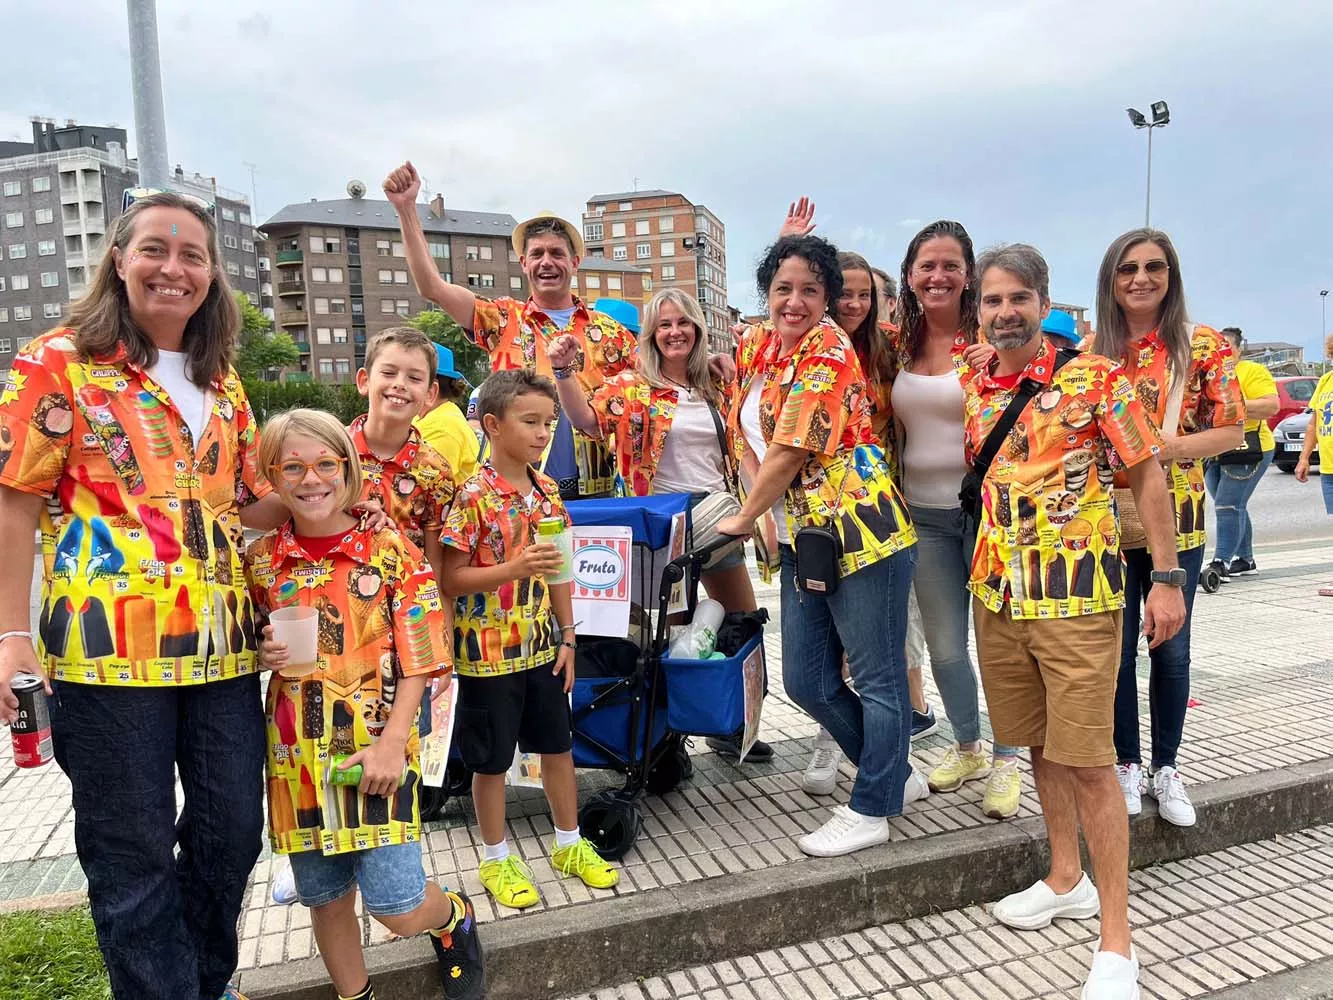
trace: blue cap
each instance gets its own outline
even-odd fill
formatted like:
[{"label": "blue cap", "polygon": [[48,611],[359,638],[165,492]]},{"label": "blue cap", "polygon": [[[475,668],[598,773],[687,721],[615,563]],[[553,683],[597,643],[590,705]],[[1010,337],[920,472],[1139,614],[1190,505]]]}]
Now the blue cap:
[{"label": "blue cap", "polygon": [[1077,346],[1080,340],[1077,330],[1075,320],[1071,314],[1062,310],[1052,309],[1042,324],[1041,329],[1044,334],[1066,340],[1072,345]]},{"label": "blue cap", "polygon": [[436,376],[467,381],[465,377],[456,369],[452,350],[438,343],[433,343],[437,356]]},{"label": "blue cap", "polygon": [[638,308],[631,302],[618,299],[602,298],[595,301],[592,308],[609,316],[618,322],[628,330],[637,335],[641,328]]}]

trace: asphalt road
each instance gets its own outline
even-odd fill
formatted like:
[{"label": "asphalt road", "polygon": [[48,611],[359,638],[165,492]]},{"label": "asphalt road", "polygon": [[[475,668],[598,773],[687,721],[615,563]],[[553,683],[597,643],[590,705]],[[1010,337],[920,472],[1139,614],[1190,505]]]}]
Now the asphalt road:
[{"label": "asphalt road", "polygon": [[[1248,510],[1254,527],[1256,548],[1269,544],[1307,539],[1333,539],[1333,519],[1324,513],[1319,476],[1312,475],[1306,484],[1298,483],[1293,475],[1284,474],[1271,466],[1248,503]],[[1211,502],[1208,509],[1208,530],[1210,539],[1216,534]]]}]

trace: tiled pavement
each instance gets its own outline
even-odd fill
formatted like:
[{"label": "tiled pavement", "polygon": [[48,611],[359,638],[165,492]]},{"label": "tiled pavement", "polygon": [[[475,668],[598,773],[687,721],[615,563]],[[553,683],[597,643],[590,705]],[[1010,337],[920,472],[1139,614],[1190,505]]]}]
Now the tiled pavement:
[{"label": "tiled pavement", "polygon": [[[937,1000],[1024,1000],[1077,997],[1097,941],[1097,921],[1058,921],[1043,931],[1015,932],[998,925],[981,907],[969,907],[628,983],[567,1000]],[[1167,1000],[1202,996],[1333,957],[1333,825],[1138,871],[1131,875],[1131,918],[1144,998]]]},{"label": "tiled pavement", "polygon": [[[1333,540],[1273,547],[1258,553],[1263,575],[1227,585],[1218,595],[1198,594],[1193,643],[1195,707],[1190,710],[1180,767],[1189,780],[1200,783],[1328,757],[1333,735],[1333,647],[1326,626],[1333,602],[1314,593],[1333,565]],[[644,800],[644,831],[626,859],[620,887],[600,893],[554,876],[544,859],[552,829],[539,791],[511,791],[510,840],[531,863],[544,898],[539,909],[594,903],[597,897],[638,893],[733,872],[772,869],[803,861],[793,839],[823,822],[831,804],[848,800],[852,772],[846,765],[836,798],[816,800],[799,790],[799,780],[816,726],[781,695],[779,631],[771,625],[766,641],[772,683],[761,734],[776,747],[772,763],[735,768],[697,745],[694,778],[669,796]],[[83,880],[73,856],[73,830],[67,782],[54,766],[29,773],[13,769],[6,740],[0,745],[0,901],[79,888]],[[315,954],[307,910],[274,906],[268,901],[271,862],[266,855],[257,867],[242,927],[242,968],[269,965]],[[474,895],[482,922],[525,917],[493,906],[476,879],[479,848],[468,803],[452,801],[441,822],[430,824],[425,839],[427,867],[442,883],[461,884]],[[988,824],[980,812],[980,782],[957,794],[930,797],[891,822],[896,838],[912,838]],[[915,746],[916,765],[929,770],[949,745],[941,712],[941,732]],[[617,783],[606,772],[580,772],[584,792]],[[1145,743],[1147,738],[1146,659],[1139,672]],[[1021,815],[1034,817],[1039,809],[1028,778]],[[371,944],[387,937],[381,926],[367,919],[364,930]],[[776,610],[776,592],[765,591],[760,600]],[[927,690],[938,711],[934,688],[927,675]]]}]

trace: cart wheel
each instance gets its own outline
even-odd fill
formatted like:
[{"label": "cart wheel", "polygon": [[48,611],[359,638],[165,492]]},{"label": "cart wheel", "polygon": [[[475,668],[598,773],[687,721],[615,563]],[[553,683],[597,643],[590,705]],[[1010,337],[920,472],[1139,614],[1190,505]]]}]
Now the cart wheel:
[{"label": "cart wheel", "polygon": [[420,796],[420,819],[422,823],[438,819],[447,801],[449,793],[446,788],[422,785]]},{"label": "cart wheel", "polygon": [[449,760],[446,765],[443,788],[448,797],[463,797],[470,795],[472,782],[472,773],[460,760]]},{"label": "cart wheel", "polygon": [[1221,577],[1218,571],[1212,567],[1207,567],[1200,573],[1200,584],[1207,593],[1214,593],[1218,591],[1221,585]]},{"label": "cart wheel", "polygon": [[641,823],[637,804],[619,791],[605,791],[597,794],[582,807],[579,814],[580,830],[593,844],[604,859],[612,861],[621,860],[635,842]]},{"label": "cart wheel", "polygon": [[646,789],[654,795],[663,795],[674,790],[681,782],[689,779],[693,773],[693,765],[691,757],[683,743],[677,742],[670,750],[662,754],[647,774]]}]

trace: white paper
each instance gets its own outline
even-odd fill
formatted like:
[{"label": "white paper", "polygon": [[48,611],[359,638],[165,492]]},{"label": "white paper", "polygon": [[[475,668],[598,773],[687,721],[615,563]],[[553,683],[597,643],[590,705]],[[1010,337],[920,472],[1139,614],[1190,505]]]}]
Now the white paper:
[{"label": "white paper", "polygon": [[758,739],[762,710],[765,674],[763,654],[763,644],[761,640],[743,662],[743,682],[745,722],[738,763],[743,762],[750,749]]},{"label": "white paper", "polygon": [[422,739],[420,760],[423,784],[437,788],[442,786],[450,751],[458,688],[451,674],[445,681],[433,680],[431,707],[431,733]]},{"label": "white paper", "polygon": [[575,527],[573,546],[573,573],[572,590],[574,619],[578,626],[578,634],[628,638],[631,595],[631,574],[632,528],[619,526],[601,527]]},{"label": "white paper", "polygon": [[[687,541],[686,512],[682,511],[672,515],[670,536],[668,550],[668,561],[672,561],[685,554]],[[667,609],[670,614],[688,611],[688,594],[684,579],[673,585]]]}]

